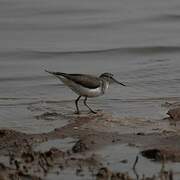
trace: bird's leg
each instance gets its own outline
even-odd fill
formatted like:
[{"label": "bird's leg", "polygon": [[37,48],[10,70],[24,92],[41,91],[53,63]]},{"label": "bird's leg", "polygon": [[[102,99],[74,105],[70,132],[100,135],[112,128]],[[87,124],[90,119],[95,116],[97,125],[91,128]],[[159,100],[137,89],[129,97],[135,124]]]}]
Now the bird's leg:
[{"label": "bird's leg", "polygon": [[76,106],[76,110],[78,110],[74,113],[76,114],[80,114],[79,108],[78,105],[78,101],[80,100],[81,96],[79,96],[76,100],[75,102]]},{"label": "bird's leg", "polygon": [[94,112],[88,105],[87,102],[87,98],[86,96],[84,100],[84,104],[92,113],[96,114],[95,110]]}]

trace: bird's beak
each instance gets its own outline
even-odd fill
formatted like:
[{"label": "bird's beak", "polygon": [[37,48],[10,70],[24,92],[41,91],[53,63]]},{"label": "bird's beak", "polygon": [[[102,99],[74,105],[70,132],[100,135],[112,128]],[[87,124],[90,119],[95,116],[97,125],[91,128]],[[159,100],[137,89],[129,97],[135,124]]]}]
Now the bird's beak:
[{"label": "bird's beak", "polygon": [[112,79],[114,82],[123,86],[127,86],[126,85],[120,82],[113,78]]}]

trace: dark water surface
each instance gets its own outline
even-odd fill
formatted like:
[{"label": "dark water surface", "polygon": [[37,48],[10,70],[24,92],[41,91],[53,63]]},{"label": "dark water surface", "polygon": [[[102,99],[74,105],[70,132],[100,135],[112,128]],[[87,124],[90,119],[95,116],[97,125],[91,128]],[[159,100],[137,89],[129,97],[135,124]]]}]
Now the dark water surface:
[{"label": "dark water surface", "polygon": [[50,130],[57,126],[65,124],[57,119],[52,121],[37,120],[36,116],[46,112],[59,112],[63,114],[71,114],[74,110],[74,106],[73,101],[77,96],[69,90],[56,79],[44,72],[44,69],[74,73],[87,73],[99,75],[104,72],[111,72],[115,74],[116,78],[125,83],[128,87],[113,86],[107,95],[99,98],[91,99],[90,102],[95,109],[103,109],[117,116],[148,118],[158,119],[165,116],[166,109],[161,108],[161,104],[179,97],[180,81],[180,39],[179,35],[180,29],[180,0],[175,0],[171,1],[167,0],[154,0],[150,1],[138,0],[131,1],[127,0],[56,0],[0,0],[0,109],[0,127],[7,127],[28,132],[37,132]]}]

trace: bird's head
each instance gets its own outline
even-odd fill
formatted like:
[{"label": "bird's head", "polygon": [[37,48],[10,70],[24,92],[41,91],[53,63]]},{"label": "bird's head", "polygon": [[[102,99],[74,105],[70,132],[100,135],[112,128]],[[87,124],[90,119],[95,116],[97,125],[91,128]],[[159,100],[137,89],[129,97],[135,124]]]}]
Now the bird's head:
[{"label": "bird's head", "polygon": [[110,83],[110,84],[115,83],[119,84],[123,86],[126,86],[124,84],[116,80],[113,76],[113,74],[109,73],[106,72],[106,73],[101,74],[99,77]]}]

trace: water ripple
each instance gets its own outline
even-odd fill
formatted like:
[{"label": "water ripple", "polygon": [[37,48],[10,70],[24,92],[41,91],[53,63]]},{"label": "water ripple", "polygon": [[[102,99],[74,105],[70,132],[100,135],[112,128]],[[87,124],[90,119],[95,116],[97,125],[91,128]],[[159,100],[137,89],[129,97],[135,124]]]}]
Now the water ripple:
[{"label": "water ripple", "polygon": [[11,56],[26,56],[26,58],[30,57],[30,58],[34,57],[38,58],[43,58],[48,57],[46,58],[52,57],[56,57],[68,55],[83,54],[112,54],[133,54],[149,54],[172,53],[180,53],[180,46],[140,46],[138,47],[122,47],[118,48],[100,49],[81,50],[69,51],[48,51],[30,50],[25,50],[10,52],[0,52],[0,56],[2,57]]}]

